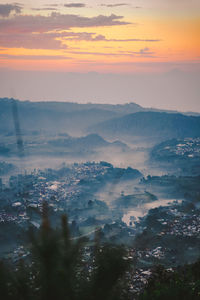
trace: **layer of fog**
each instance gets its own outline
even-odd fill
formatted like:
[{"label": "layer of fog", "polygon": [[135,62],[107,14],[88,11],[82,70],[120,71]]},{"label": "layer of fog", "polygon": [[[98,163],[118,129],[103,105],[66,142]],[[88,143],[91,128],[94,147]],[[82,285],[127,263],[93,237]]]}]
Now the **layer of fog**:
[{"label": "layer of fog", "polygon": [[[184,64],[175,62],[176,63],[155,63],[141,64],[151,72],[146,73],[139,72],[134,74],[114,74],[110,73],[106,74],[93,72],[85,73],[47,72],[28,71],[0,70],[0,97],[13,97],[13,92],[11,92],[11,86],[17,98],[25,100],[38,101],[71,101],[85,103],[89,102],[98,103],[112,103],[116,104],[120,103],[135,102],[145,107],[152,107],[164,109],[172,109],[184,111],[193,111],[200,112],[199,91],[199,68],[196,63],[196,72],[184,71],[180,71],[183,69],[195,69],[195,63],[191,63]],[[150,70],[160,70],[171,70],[168,72],[153,72]],[[139,66],[136,64],[130,65],[131,71]]]},{"label": "layer of fog", "polygon": [[[16,156],[11,156],[6,158],[1,156],[0,161],[11,163],[17,167],[13,172],[2,177],[4,183],[8,184],[10,175],[15,175],[19,173],[30,173],[34,170],[43,170],[48,168],[57,169],[76,163],[83,163],[89,161],[93,161],[97,162],[104,161],[111,163],[115,167],[124,168],[131,167],[140,171],[145,177],[148,175],[155,175],[159,176],[167,173],[166,171],[161,169],[156,165],[152,164],[149,159],[152,143],[150,146],[149,142],[144,141],[135,141],[128,142],[127,150],[123,150],[118,147],[111,147],[97,148],[95,151],[88,154],[83,153],[83,155],[74,155],[70,154],[61,156],[52,154],[51,156],[41,155],[31,155],[20,158]],[[110,208],[115,210],[114,205],[115,200],[119,198],[122,194],[127,195],[141,194],[147,191],[140,183],[140,178],[135,180],[120,180],[109,182],[103,187],[97,193],[93,195],[94,199],[104,201]],[[133,216],[135,217],[144,215],[144,206],[138,206],[137,209],[134,209],[135,215],[133,213],[133,207],[121,211],[121,215]],[[156,196],[163,197],[163,196],[156,192]],[[148,211],[145,207],[145,214]]]},{"label": "layer of fog", "polygon": [[8,163],[12,163],[16,168],[13,172],[6,175],[2,176],[2,178],[6,178],[12,175],[25,172],[29,173],[33,171],[34,169],[38,170],[39,169],[43,170],[48,168],[57,169],[61,168],[64,165],[70,165],[74,163],[82,163],[90,161],[100,162],[101,161],[105,161],[111,163],[115,167],[124,168],[131,167],[140,171],[144,176],[151,175],[162,175],[166,172],[155,165],[149,163],[149,153],[150,149],[145,147],[140,148],[135,146],[135,149],[130,149],[127,151],[122,151],[115,147],[101,148],[96,151],[88,154],[84,153],[83,155],[77,154],[79,155],[68,154],[60,156],[55,154],[51,155],[31,155],[22,157],[22,158],[15,155],[7,157],[5,156],[0,156],[0,160]]},{"label": "layer of fog", "polygon": [[132,226],[134,226],[134,222],[137,222],[141,218],[148,214],[148,211],[151,209],[160,207],[165,206],[169,206],[173,204],[178,204],[182,203],[182,200],[172,199],[159,199],[159,200],[141,205],[138,205],[134,210],[130,210],[123,215],[122,220],[125,224],[126,223],[128,227],[132,222]]}]

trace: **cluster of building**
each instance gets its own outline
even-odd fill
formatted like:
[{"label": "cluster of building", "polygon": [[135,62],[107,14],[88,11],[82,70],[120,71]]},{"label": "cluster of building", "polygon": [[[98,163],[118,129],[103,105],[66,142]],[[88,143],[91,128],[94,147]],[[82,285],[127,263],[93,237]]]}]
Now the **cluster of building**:
[{"label": "cluster of building", "polygon": [[[6,187],[1,184],[0,198],[5,202],[5,207],[0,207],[0,222],[13,222],[18,223],[22,227],[27,221],[37,228],[40,226],[38,220],[34,219],[34,211],[40,212],[44,201],[47,201],[49,206],[55,213],[60,211],[72,209],[82,209],[84,204],[83,195],[89,187],[93,188],[102,178],[106,177],[108,170],[111,166],[105,163],[83,163],[81,164],[75,164],[69,167],[64,167],[59,170],[54,170],[50,169],[43,171],[35,171],[30,174],[11,176],[9,182],[9,186]],[[151,273],[151,269],[152,262],[156,262],[161,263],[167,259],[167,254],[169,249],[162,244],[162,236],[171,235],[185,237],[200,237],[200,216],[197,209],[191,210],[187,213],[180,209],[183,205],[173,204],[163,209],[166,213],[164,217],[160,213],[162,208],[157,208],[157,214],[155,214],[155,218],[159,224],[155,231],[155,235],[158,237],[159,241],[156,246],[147,247],[143,250],[136,249],[131,246],[127,257],[124,259],[129,259],[134,264],[135,260],[139,261],[139,266],[136,271],[134,269],[134,274],[128,274],[131,283],[130,288],[134,294],[139,293],[145,285]],[[133,241],[137,225],[135,231],[125,225],[120,223],[113,219],[114,222],[101,227],[104,234],[112,240],[112,233],[114,237],[112,241],[116,241],[116,237],[123,242],[126,238]],[[7,256],[14,262],[21,258],[26,258],[30,253],[22,246],[17,246],[13,252]],[[86,261],[90,254],[90,249],[86,246],[84,256]],[[138,221],[143,231],[145,228],[145,223],[140,220]],[[200,139],[196,139],[198,143],[200,143]],[[87,200],[87,206],[89,200],[86,196]]]},{"label": "cluster of building", "polygon": [[152,274],[151,269],[147,269],[139,268],[141,269],[137,269],[132,275],[130,288],[132,292],[135,296],[141,293],[141,292],[145,287],[151,275]]},{"label": "cluster of building", "polygon": [[7,256],[6,254],[6,259],[10,260],[14,263],[18,262],[20,259],[24,259],[30,255],[30,251],[26,250],[28,249],[26,248],[22,245],[21,245],[17,247],[16,247],[14,251],[13,252],[8,254]]},{"label": "cluster of building", "polygon": [[166,231],[162,234],[169,234],[177,236],[194,237],[199,237],[200,239],[200,215],[196,212],[195,211],[191,214],[182,213],[180,216],[176,216],[176,218],[172,221],[168,223],[166,222],[168,226]]},{"label": "cluster of building", "polygon": [[77,207],[82,205],[82,201],[79,201],[80,196],[83,192],[84,186],[80,183],[83,181],[93,184],[97,177],[101,177],[105,175],[108,166],[103,163],[88,163],[76,164],[76,163],[68,168],[64,168],[61,170],[56,170],[48,169],[44,171],[35,171],[30,174],[20,174],[16,176],[11,176],[9,180],[9,186],[5,186],[1,182],[0,198],[2,198],[2,203],[4,203],[0,212],[0,221],[16,221],[20,222],[29,219],[27,215],[27,209],[38,209],[40,212],[44,201],[47,201],[49,206],[56,212],[60,210],[61,211],[74,205]]},{"label": "cluster of building", "polygon": [[166,150],[172,154],[179,156],[182,156],[190,158],[200,158],[200,138],[186,138],[182,140],[177,140],[177,142],[173,144],[170,144],[164,147],[165,153],[166,155]]},{"label": "cluster of building", "polygon": [[9,213],[6,213],[5,210],[1,210],[3,211],[0,211],[0,223],[3,222],[10,222],[17,221],[18,218],[16,218],[18,217]]},{"label": "cluster of building", "polygon": [[157,261],[164,259],[165,255],[166,248],[165,250],[165,248],[161,246],[156,246],[158,247],[152,248],[154,249],[146,248],[143,250],[136,250],[135,256],[139,262],[145,262],[145,266],[148,261],[149,263],[156,259]]}]

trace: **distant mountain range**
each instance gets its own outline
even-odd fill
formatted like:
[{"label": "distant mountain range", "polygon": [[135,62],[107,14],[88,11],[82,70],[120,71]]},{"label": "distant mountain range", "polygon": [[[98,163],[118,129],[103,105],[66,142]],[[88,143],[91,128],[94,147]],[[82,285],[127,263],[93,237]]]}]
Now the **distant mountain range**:
[{"label": "distant mountain range", "polygon": [[182,114],[175,114],[156,112],[136,112],[138,113],[129,114],[120,118],[116,118],[102,122],[94,126],[89,128],[89,131],[98,133],[104,136],[110,136],[114,137],[125,136],[139,136],[160,137],[165,139],[169,138],[180,137],[196,137],[200,136],[200,117],[190,116],[186,116]]},{"label": "distant mountain range", "polygon": [[[85,133],[88,127],[100,122],[125,115],[129,112],[134,112],[143,110],[143,108],[134,103],[122,105],[86,104],[56,102],[37,102],[21,101],[15,100],[18,106],[20,126],[23,132],[29,131],[38,131],[63,132],[71,134],[81,134]],[[14,131],[12,112],[13,99],[2,98],[4,99],[0,99],[0,132],[10,132]]]},{"label": "distant mountain range", "polygon": [[[131,103],[122,105],[100,104],[86,104],[55,102],[34,102],[14,100],[17,104],[19,115],[19,122],[23,134],[34,134],[43,133],[58,134],[82,135],[88,133],[95,133],[117,138],[123,135],[132,136],[142,136],[171,138],[176,137],[193,137],[200,136],[200,116],[185,115],[172,111],[167,111],[163,112],[158,110],[144,108],[135,103]],[[4,98],[0,100],[0,133],[7,135],[15,135],[12,111],[13,103],[13,99]]]}]

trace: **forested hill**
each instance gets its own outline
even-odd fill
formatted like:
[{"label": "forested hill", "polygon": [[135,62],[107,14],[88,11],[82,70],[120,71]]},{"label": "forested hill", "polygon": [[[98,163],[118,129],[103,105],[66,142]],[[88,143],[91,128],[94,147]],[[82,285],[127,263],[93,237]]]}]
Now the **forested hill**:
[{"label": "forested hill", "polygon": [[[144,109],[135,103],[133,103],[122,105],[96,104],[82,104],[66,102],[39,102],[21,101],[15,100],[17,104],[19,114],[19,118],[22,130],[27,131],[40,130],[54,132],[66,132],[73,135],[75,133],[82,134],[86,128],[100,122],[125,115],[129,112],[134,112],[141,111]],[[13,99],[1,98],[0,101],[0,132],[4,131],[13,131],[12,109]]]},{"label": "forested hill", "polygon": [[162,137],[166,139],[176,137],[200,137],[200,117],[191,116],[187,116],[179,113],[175,114],[156,112],[139,112],[137,113],[131,114],[118,118],[102,122],[94,126],[95,127],[90,127],[90,131],[100,134],[113,136],[118,135],[143,136]]},{"label": "forested hill", "polygon": [[[14,100],[17,105],[20,125],[22,132],[47,131],[51,133],[63,132],[72,135],[82,135],[89,132],[118,137],[121,135],[136,136],[151,136],[168,138],[179,137],[193,137],[200,136],[200,116],[189,116],[174,112],[161,112],[156,110],[143,108],[135,103],[131,103],[122,105],[100,104],[82,104],[66,102],[38,102],[22,101]],[[0,133],[3,132],[7,134],[14,132],[14,127],[12,111],[13,105],[13,99],[4,98],[0,100]]]}]

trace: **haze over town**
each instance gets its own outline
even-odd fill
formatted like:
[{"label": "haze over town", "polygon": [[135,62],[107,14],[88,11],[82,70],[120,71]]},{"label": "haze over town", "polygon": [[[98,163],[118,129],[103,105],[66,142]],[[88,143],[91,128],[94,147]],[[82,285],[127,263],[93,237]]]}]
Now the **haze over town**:
[{"label": "haze over town", "polygon": [[20,299],[94,300],[183,299],[198,299],[200,292],[199,286],[200,228],[200,54],[200,2],[196,0],[187,1],[141,0],[70,1],[42,0],[13,2],[0,0],[0,261],[0,293],[5,300]]}]

